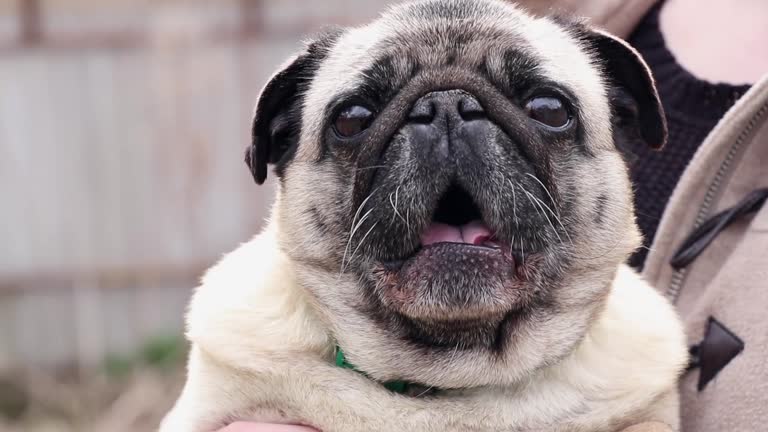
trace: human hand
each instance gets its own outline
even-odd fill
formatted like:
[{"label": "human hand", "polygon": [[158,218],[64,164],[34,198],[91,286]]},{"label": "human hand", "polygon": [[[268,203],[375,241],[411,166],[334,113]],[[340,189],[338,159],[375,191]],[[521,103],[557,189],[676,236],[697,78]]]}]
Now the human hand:
[{"label": "human hand", "polygon": [[293,425],[256,423],[240,422],[235,422],[216,432],[320,432],[315,429],[309,427]]}]

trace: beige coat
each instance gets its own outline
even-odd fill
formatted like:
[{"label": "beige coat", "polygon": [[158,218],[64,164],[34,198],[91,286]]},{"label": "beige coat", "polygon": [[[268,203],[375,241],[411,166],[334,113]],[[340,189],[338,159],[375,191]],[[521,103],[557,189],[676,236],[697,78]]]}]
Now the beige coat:
[{"label": "beige coat", "polygon": [[[768,76],[765,76],[725,115],[701,146],[683,175],[669,202],[645,265],[644,276],[653,285],[674,301],[684,320],[690,345],[699,344],[706,339],[713,353],[725,356],[720,360],[707,359],[709,364],[692,370],[683,377],[681,384],[682,424],[684,432],[745,431],[762,431],[768,428],[768,265],[768,205],[763,205],[756,214],[742,217],[719,234],[715,239],[691,264],[681,269],[674,269],[669,263],[681,244],[694,228],[715,214],[734,205],[755,189],[768,187]],[[701,375],[707,373],[716,373],[710,381]]]},{"label": "beige coat", "polygon": [[[737,203],[753,190],[768,187],[768,75],[766,75],[727,113],[703,143],[681,178],[664,214],[645,265],[644,276],[654,286],[674,301],[684,321],[690,346],[701,345],[706,339],[710,358],[684,375],[681,382],[682,432],[747,432],[768,430],[768,203],[755,214],[742,217],[723,231],[691,264],[677,271],[669,263],[690,232],[713,215]],[[522,0],[525,4],[542,13],[559,9],[589,17],[596,23],[623,37],[627,36],[656,0]]]}]

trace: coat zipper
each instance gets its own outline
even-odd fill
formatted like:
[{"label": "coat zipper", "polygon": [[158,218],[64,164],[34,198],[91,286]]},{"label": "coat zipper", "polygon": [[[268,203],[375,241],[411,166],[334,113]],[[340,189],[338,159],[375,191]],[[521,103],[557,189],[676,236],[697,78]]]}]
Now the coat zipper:
[{"label": "coat zipper", "polygon": [[[741,151],[744,143],[758,122],[768,111],[768,103],[764,103],[756,112],[731,146],[725,158],[721,164],[716,174],[708,188],[695,220],[693,230],[694,230],[704,223],[711,213],[712,207],[716,196],[720,191],[723,180],[730,171],[732,163],[736,157]],[[686,277],[688,268],[681,268],[674,271],[671,278],[670,284],[667,290],[667,297],[675,304],[680,294],[681,289]]]}]

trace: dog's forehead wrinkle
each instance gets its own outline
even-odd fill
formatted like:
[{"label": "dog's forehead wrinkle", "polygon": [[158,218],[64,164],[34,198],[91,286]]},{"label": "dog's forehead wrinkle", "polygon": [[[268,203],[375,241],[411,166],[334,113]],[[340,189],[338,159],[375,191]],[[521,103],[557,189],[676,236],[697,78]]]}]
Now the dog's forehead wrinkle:
[{"label": "dog's forehead wrinkle", "polygon": [[[567,37],[567,32],[555,24],[539,18],[535,19],[516,11],[490,21],[503,22],[504,34],[515,41],[506,45],[495,44],[493,40],[475,40],[471,50],[468,46],[459,46],[458,58],[468,64],[486,63],[485,67],[497,81],[519,79],[519,73],[546,75],[578,96],[577,105],[590,113],[582,127],[598,147],[612,144],[610,137],[595,125],[600,119],[609,118],[600,78],[584,79],[597,75],[591,60],[578,45]],[[323,107],[342,89],[353,89],[376,83],[393,91],[412,77],[415,69],[445,62],[446,51],[455,52],[457,47],[446,41],[465,37],[466,31],[446,31],[437,41],[443,40],[446,47],[435,49],[419,42],[419,37],[424,31],[417,26],[383,19],[364,28],[366,33],[376,33],[375,37],[369,35],[365,41],[347,42],[358,29],[348,32],[336,45],[329,59],[322,67],[315,82],[327,82],[320,75],[333,70],[334,89],[324,88],[323,100],[319,96],[323,88],[319,86],[308,93],[305,105],[315,110],[315,127],[308,127],[303,135],[318,136]],[[385,50],[385,46],[397,47],[390,51]],[[361,55],[346,55],[351,50]],[[302,142],[316,142],[312,137]],[[564,70],[563,64],[569,64],[569,70]],[[424,21],[425,17],[411,19]],[[495,25],[483,24],[491,29]],[[382,57],[389,60],[382,63]],[[575,80],[571,75],[580,77]]]}]

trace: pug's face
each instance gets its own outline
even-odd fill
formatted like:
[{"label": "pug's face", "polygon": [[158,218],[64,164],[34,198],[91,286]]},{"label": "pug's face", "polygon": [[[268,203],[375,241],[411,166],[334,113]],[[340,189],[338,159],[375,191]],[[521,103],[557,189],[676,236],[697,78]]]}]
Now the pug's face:
[{"label": "pug's face", "polygon": [[281,248],[292,260],[300,284],[307,289],[350,361],[376,379],[404,379],[444,388],[510,383],[570,353],[602,306],[616,268],[638,244],[626,167],[619,148],[625,144],[661,145],[665,138],[665,125],[653,83],[642,60],[622,42],[578,23],[530,16],[506,2],[434,0],[396,6],[371,25],[322,35],[275,75],[260,96],[253,127],[253,143],[245,157],[258,182],[264,181],[268,163],[274,164],[280,183],[275,215]]}]

